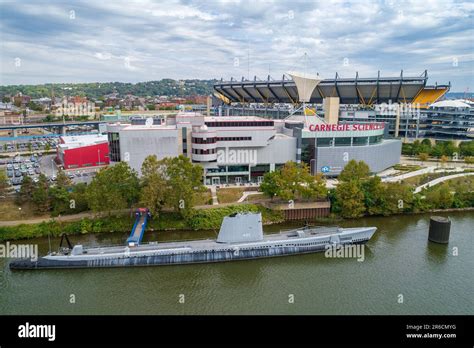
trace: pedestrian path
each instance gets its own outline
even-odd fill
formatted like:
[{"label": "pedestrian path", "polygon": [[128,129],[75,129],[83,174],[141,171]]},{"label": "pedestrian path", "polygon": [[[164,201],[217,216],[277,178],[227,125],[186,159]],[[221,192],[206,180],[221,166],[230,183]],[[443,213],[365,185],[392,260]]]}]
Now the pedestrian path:
[{"label": "pedestrian path", "polygon": [[451,175],[441,177],[433,180],[429,182],[417,187],[414,192],[417,193],[421,192],[424,188],[428,188],[436,185],[442,182],[456,178],[466,176],[474,175],[474,173],[472,172],[468,172],[466,173],[462,173]]}]

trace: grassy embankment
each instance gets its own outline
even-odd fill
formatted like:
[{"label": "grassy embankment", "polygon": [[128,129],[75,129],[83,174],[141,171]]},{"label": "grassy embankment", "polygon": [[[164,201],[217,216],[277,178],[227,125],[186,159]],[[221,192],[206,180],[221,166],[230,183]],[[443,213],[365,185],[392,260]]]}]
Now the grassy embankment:
[{"label": "grassy embankment", "polygon": [[[32,238],[46,236],[58,236],[62,233],[71,234],[77,234],[115,232],[128,232],[132,228],[133,220],[128,213],[123,215],[97,218],[86,218],[76,221],[61,222],[53,219],[47,222],[43,222],[38,224],[24,224],[16,226],[12,226],[0,227],[0,241]],[[188,219],[184,219],[175,213],[169,212],[163,212],[158,219],[151,219],[148,225],[148,229],[152,231],[180,229],[196,230],[217,229],[220,227],[223,217],[236,212],[261,212],[263,217],[264,224],[278,223],[283,221],[281,213],[272,211],[263,207],[251,204],[230,206],[218,208],[195,210]]]}]

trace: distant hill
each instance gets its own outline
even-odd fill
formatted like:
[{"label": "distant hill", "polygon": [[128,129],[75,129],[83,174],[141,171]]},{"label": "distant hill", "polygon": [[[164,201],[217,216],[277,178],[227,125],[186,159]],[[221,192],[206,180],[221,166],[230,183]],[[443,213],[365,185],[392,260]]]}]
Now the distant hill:
[{"label": "distant hill", "polygon": [[82,83],[60,84],[24,85],[20,85],[0,86],[0,96],[13,95],[20,92],[33,98],[50,97],[53,89],[55,97],[70,96],[85,96],[89,98],[97,99],[105,95],[110,94],[115,92],[122,96],[129,94],[143,97],[161,95],[176,96],[180,97],[194,95],[207,95],[213,92],[212,86],[215,80],[180,80],[164,79],[157,81],[153,81],[134,83],[111,82],[101,83]]}]

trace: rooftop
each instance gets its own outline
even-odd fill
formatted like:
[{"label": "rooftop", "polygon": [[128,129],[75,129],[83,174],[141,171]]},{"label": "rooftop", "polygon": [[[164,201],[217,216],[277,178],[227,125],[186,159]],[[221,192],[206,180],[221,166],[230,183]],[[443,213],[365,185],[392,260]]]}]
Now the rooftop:
[{"label": "rooftop", "polygon": [[465,102],[467,101],[461,100],[444,100],[442,101],[436,102],[430,105],[430,108],[442,108],[446,107],[455,108],[469,108],[472,106],[469,104]]},{"label": "rooftop", "polygon": [[61,139],[64,143],[59,144],[58,146],[64,148],[74,148],[99,144],[108,142],[108,138],[107,135],[97,134],[93,134],[89,135],[69,136],[62,136]]}]

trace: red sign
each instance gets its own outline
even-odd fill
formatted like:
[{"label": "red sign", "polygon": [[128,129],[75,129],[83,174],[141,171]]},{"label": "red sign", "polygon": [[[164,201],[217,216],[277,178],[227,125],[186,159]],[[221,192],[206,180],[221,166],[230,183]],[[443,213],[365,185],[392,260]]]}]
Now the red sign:
[{"label": "red sign", "polygon": [[366,124],[324,124],[310,125],[309,130],[313,132],[322,132],[327,131],[325,132],[342,131],[364,131],[377,130],[384,129],[385,125],[384,123],[370,123]]}]

